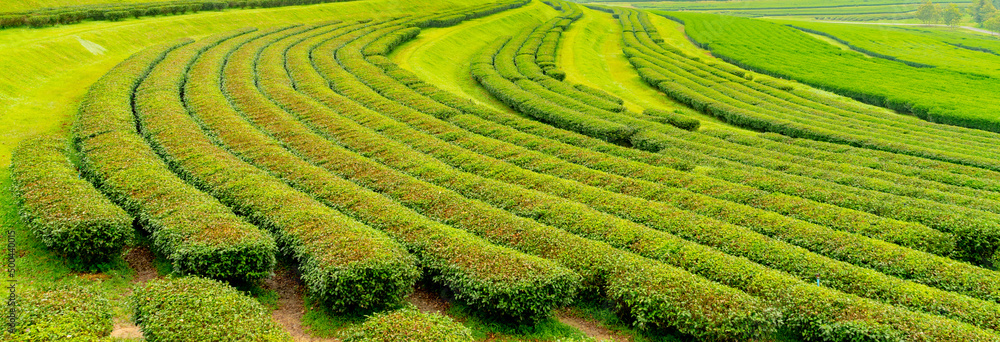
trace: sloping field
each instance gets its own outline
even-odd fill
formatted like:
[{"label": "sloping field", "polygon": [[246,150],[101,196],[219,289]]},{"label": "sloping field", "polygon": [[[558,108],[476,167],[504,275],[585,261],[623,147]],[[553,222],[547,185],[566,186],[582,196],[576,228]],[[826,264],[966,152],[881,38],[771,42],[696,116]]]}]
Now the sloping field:
[{"label": "sloping field", "polygon": [[[763,73],[793,79],[874,105],[883,106],[905,113],[909,113],[928,121],[992,131],[1000,130],[993,102],[978,100],[996,92],[997,80],[992,77],[980,77],[946,69],[879,58],[866,58],[859,54],[847,52],[790,27],[758,20],[714,15],[676,12],[677,16],[686,23],[685,30],[696,41],[727,60]],[[871,75],[863,79],[855,75]]]},{"label": "sloping field", "polygon": [[[719,25],[746,22],[685,13],[686,26],[633,9],[522,0],[470,3],[434,2],[404,5],[368,0],[349,3],[213,13],[135,21],[0,31],[10,50],[0,60],[19,71],[0,78],[11,116],[3,116],[13,154],[2,217],[22,238],[19,280],[44,297],[70,290],[46,288],[53,284],[89,288],[66,298],[97,303],[80,307],[87,317],[60,327],[59,334],[107,337],[115,323],[132,322],[150,339],[198,339],[236,328],[250,339],[277,341],[314,336],[385,340],[554,340],[602,335],[609,327],[635,340],[1000,341],[1000,251],[1000,174],[995,133],[932,123],[729,64],[712,55],[746,54]],[[133,250],[151,250],[158,272],[187,278],[140,281]],[[302,299],[293,323],[272,324],[266,313]],[[415,288],[456,309],[434,314],[412,294]],[[688,41],[683,30],[712,29],[691,38],[713,37],[711,54]],[[21,322],[26,335],[53,319],[39,315]],[[569,311],[585,322],[582,332],[556,321]],[[81,39],[103,47],[104,55],[87,51]],[[392,311],[410,301],[416,308]],[[39,131],[54,134],[25,140]]]}]

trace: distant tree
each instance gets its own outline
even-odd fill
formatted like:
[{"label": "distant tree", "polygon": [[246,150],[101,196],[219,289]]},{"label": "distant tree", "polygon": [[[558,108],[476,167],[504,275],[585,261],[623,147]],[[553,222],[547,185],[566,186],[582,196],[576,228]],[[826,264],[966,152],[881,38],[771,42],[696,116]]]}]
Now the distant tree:
[{"label": "distant tree", "polygon": [[987,20],[993,17],[997,12],[997,8],[992,1],[982,0],[977,0],[973,5],[972,9],[972,13],[974,21],[981,25]]},{"label": "distant tree", "polygon": [[983,27],[988,30],[993,31],[996,35],[1000,36],[1000,14],[996,14],[989,19],[983,22]]},{"label": "distant tree", "polygon": [[941,12],[936,5],[931,2],[932,1],[927,1],[919,8],[916,14],[916,17],[926,24],[934,23],[938,22],[941,18]]},{"label": "distant tree", "polygon": [[951,4],[941,13],[942,21],[949,26],[957,26],[961,20],[963,15],[955,4]]}]

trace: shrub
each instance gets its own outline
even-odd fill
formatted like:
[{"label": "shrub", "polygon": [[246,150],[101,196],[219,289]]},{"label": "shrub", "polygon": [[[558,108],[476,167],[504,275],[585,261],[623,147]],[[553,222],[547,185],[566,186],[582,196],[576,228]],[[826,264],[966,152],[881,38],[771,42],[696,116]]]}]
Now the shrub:
[{"label": "shrub", "polygon": [[359,327],[347,333],[343,340],[347,342],[402,342],[406,341],[423,342],[470,342],[474,340],[471,330],[459,323],[446,316],[434,313],[424,313],[412,308],[405,308],[399,310],[372,315]]},{"label": "shrub", "polygon": [[271,236],[239,218],[216,199],[196,189],[176,176],[137,131],[131,101],[132,92],[153,66],[172,50],[189,43],[189,40],[180,40],[144,50],[125,60],[92,85],[84,99],[73,129],[75,146],[80,151],[83,174],[114,202],[136,217],[143,228],[150,232],[153,247],[172,261],[174,271],[180,273],[192,273],[219,278],[233,278],[256,279],[269,275],[274,264],[277,248]]},{"label": "shrub", "polygon": [[32,15],[28,16],[26,21],[28,26],[35,28],[38,28],[54,24],[57,17],[46,15]]},{"label": "shrub", "polygon": [[196,277],[185,277],[170,279],[155,279],[135,288],[129,300],[134,322],[140,327],[145,340],[153,342],[160,341],[291,341],[291,337],[271,318],[270,312],[255,299],[222,282]]},{"label": "shrub", "polygon": [[[281,52],[299,35],[274,43],[279,37],[254,40],[234,51],[225,67],[225,81],[221,86],[233,100],[234,109],[220,90],[220,70],[228,49],[213,49],[206,52],[192,68],[185,92],[195,99],[189,102],[194,113],[212,133],[232,150],[257,165],[287,180],[296,180],[297,188],[368,225],[381,229],[409,248],[427,271],[427,278],[454,291],[457,299],[481,311],[499,315],[533,319],[547,316],[553,308],[563,305],[573,297],[579,282],[578,276],[550,261],[493,245],[466,232],[429,219],[387,198],[341,178],[296,156],[282,147],[281,143],[307,157],[315,157],[315,152],[329,148],[332,143],[310,132],[302,123],[288,119],[288,114],[261,93],[254,81],[252,56],[261,53],[259,74],[262,80],[261,85],[273,98],[294,104],[295,108],[323,107],[291,87]],[[279,143],[263,133],[258,133],[251,123],[259,124],[266,131],[280,137],[297,137]],[[237,112],[241,110],[251,122],[241,121]],[[298,61],[288,61],[293,70],[298,70]],[[303,30],[302,36],[315,31]],[[301,89],[308,83],[300,83]]]},{"label": "shrub", "polygon": [[81,178],[68,156],[68,141],[55,136],[40,136],[23,141],[13,153],[11,169],[15,195],[19,198],[21,215],[31,228],[34,235],[50,249],[86,263],[108,260],[119,254],[123,246],[132,234],[132,218],[97,191],[92,185]]},{"label": "shrub", "polygon": [[696,119],[686,116],[678,111],[670,112],[663,110],[652,108],[644,110],[643,114],[662,120],[662,122],[670,124],[679,128],[691,131],[697,130],[700,126],[700,121]]},{"label": "shrub", "polygon": [[130,16],[130,13],[126,11],[107,11],[109,12],[105,12],[104,18],[109,21],[118,21],[122,19],[126,18]]},{"label": "shrub", "polygon": [[5,328],[1,336],[10,341],[52,341],[69,339],[76,340],[97,340],[108,336],[113,330],[113,316],[111,303],[98,291],[85,287],[65,285],[42,289],[19,287],[17,302],[17,325],[13,334],[7,333]]},{"label": "shrub", "polygon": [[321,203],[312,197],[296,190],[283,181],[256,167],[247,163],[216,145],[191,118],[184,100],[197,102],[198,98],[181,98],[185,72],[199,54],[221,43],[231,47],[252,37],[246,29],[214,36],[171,52],[162,62],[156,65],[136,91],[135,100],[136,115],[150,144],[177,172],[191,183],[208,191],[252,222],[271,231],[284,250],[299,262],[303,281],[309,290],[339,311],[355,308],[371,309],[393,304],[403,299],[420,274],[413,256],[383,233],[364,225]]}]

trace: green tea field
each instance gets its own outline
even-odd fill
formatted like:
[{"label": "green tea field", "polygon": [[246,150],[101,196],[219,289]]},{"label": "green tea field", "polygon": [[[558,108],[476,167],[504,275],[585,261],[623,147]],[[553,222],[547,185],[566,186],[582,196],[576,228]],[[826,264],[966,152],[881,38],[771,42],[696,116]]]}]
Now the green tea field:
[{"label": "green tea field", "polygon": [[562,0],[238,0],[104,1],[17,0],[0,9],[0,231],[10,238],[2,284],[7,303],[0,335],[15,341],[1000,341],[1000,56],[1000,41],[989,33],[989,20],[945,26],[855,24],[809,19],[814,10],[837,16],[915,10],[921,3],[795,0],[573,3]]}]

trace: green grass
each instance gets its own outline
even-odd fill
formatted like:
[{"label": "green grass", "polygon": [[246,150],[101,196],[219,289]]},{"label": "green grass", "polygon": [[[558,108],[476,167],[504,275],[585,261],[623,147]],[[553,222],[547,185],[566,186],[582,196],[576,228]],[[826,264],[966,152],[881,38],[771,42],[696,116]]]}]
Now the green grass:
[{"label": "green grass", "polygon": [[426,82],[445,90],[473,100],[496,109],[511,112],[509,108],[486,92],[471,76],[471,57],[497,37],[504,35],[513,35],[524,26],[537,24],[558,13],[550,7],[540,2],[536,1],[523,7],[483,18],[469,21],[452,27],[424,29],[416,39],[402,45],[390,54],[390,58],[399,65],[413,72]]},{"label": "green grass", "polygon": [[[0,110],[0,126],[5,128],[0,134],[0,168],[9,165],[11,152],[15,145],[25,137],[44,132],[66,132],[79,103],[89,86],[112,67],[132,54],[146,47],[185,36],[197,38],[210,34],[250,26],[265,27],[292,22],[312,22],[339,19],[359,19],[363,17],[383,17],[410,13],[418,9],[434,11],[468,3],[456,0],[440,0],[425,2],[402,2],[391,0],[364,1],[250,10],[231,10],[220,12],[204,12],[188,15],[124,20],[120,22],[107,22],[99,21],[39,29],[24,28],[0,30],[0,71]],[[87,50],[77,38],[98,44],[108,51],[98,55]]]}]

